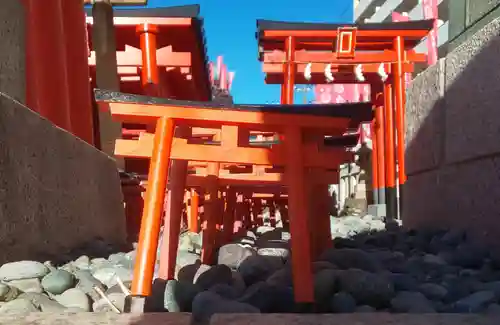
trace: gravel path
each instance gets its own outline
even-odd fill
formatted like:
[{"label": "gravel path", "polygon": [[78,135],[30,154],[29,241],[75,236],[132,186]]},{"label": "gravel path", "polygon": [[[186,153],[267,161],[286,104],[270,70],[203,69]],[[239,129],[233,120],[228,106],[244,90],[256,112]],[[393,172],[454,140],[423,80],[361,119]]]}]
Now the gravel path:
[{"label": "gravel path", "polygon": [[[384,222],[371,216],[336,218],[332,220],[335,248],[324,252],[314,264],[316,304],[307,312],[337,313],[393,312],[398,313],[477,313],[500,314],[500,254],[494,254],[484,247],[471,243],[461,231],[405,231],[396,226],[386,231]],[[304,312],[293,301],[289,246],[290,234],[283,229],[264,226],[242,233],[234,243],[223,246],[219,251],[217,263],[213,267],[199,263],[201,236],[195,233],[184,233],[181,237],[177,264],[177,279],[166,282],[155,280],[153,296],[147,302],[148,311],[193,312],[194,320],[205,321],[215,313],[275,313]],[[0,266],[0,313],[46,311],[83,311],[106,312],[112,311],[111,307],[94,288],[99,288],[119,310],[123,310],[125,297],[117,281],[121,280],[126,286],[130,286],[135,251],[107,254],[107,258],[91,258],[86,255],[56,267],[56,262],[17,261]],[[100,250],[101,255],[112,250],[101,242],[94,250]]]}]

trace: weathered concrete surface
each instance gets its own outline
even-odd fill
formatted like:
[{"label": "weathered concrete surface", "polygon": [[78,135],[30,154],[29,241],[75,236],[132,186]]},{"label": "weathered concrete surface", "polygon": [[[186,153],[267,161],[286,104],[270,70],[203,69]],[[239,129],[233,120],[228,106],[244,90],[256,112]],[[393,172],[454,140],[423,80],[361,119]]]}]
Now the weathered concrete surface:
[{"label": "weathered concrete surface", "polygon": [[405,187],[406,194],[403,215],[403,225],[412,228],[419,228],[433,226],[462,228],[466,230],[477,239],[491,243],[500,243],[500,223],[496,222],[500,204],[499,198],[500,166],[500,112],[498,104],[498,95],[500,91],[500,32],[500,18],[488,24],[466,42],[451,52],[436,66],[430,68],[416,78],[408,92],[407,127],[407,168],[409,177]]},{"label": "weathered concrete surface", "polygon": [[500,38],[498,34],[500,30],[500,20],[497,19],[486,26],[467,41],[446,56],[445,90],[446,100],[446,155],[447,164],[473,158],[478,156],[491,154],[500,152],[500,116],[498,108],[498,94],[500,90]]},{"label": "weathered concrete surface", "polygon": [[42,254],[53,254],[63,252],[100,236],[114,245],[124,243],[126,237],[125,222],[119,176],[114,161],[90,145],[54,125],[19,103],[0,95],[0,263],[7,261],[34,258]]},{"label": "weathered concrete surface", "polygon": [[372,314],[368,313],[366,314],[340,314],[318,315],[312,314],[308,315],[288,314],[276,314],[220,315],[215,315],[210,322],[211,325],[276,325],[280,324],[287,325],[326,325],[339,324],[362,325],[431,325],[497,325],[499,320],[498,317],[474,316],[451,314],[429,314],[425,315],[409,314],[390,314],[380,313]]},{"label": "weathered concrete surface", "polygon": [[23,103],[25,99],[25,36],[24,9],[20,0],[2,0],[0,4],[0,91],[8,94]]},{"label": "weathered concrete surface", "polygon": [[0,325],[64,325],[161,325],[189,325],[191,316],[188,314],[179,313],[143,314],[127,314],[105,313],[54,313],[44,312],[42,313],[19,314],[5,315],[0,315]]},{"label": "weathered concrete surface", "polygon": [[430,226],[443,227],[447,227],[446,210],[447,206],[443,200],[443,189],[440,187],[441,183],[439,177],[439,169],[423,173],[409,176],[405,186],[405,194],[403,197],[403,211],[402,215],[403,225],[408,228],[426,228]]},{"label": "weathered concrete surface", "polygon": [[443,99],[444,89],[444,80],[443,75],[445,64],[444,59],[440,59],[437,64],[427,69],[412,81],[412,85],[408,90],[407,95],[406,120],[409,121],[406,131],[406,147],[412,147],[407,152],[407,173],[410,174],[424,170],[435,168],[439,165],[442,159],[443,150],[444,132],[443,126],[444,120],[444,103]]},{"label": "weathered concrete surface", "polygon": [[426,228],[435,227],[448,228],[452,227],[466,230],[474,238],[483,242],[496,244],[500,242],[500,227],[498,223],[497,213],[500,209],[500,201],[496,199],[500,194],[499,182],[500,178],[500,157],[481,159],[462,164],[450,165],[430,171],[410,176],[405,186],[406,194],[403,206],[405,210],[403,216],[404,226],[410,228]]},{"label": "weathered concrete surface", "polygon": [[[308,315],[292,314],[224,314],[214,315],[210,321],[210,325],[276,325],[280,324],[293,325],[326,325],[337,324],[370,325],[374,324],[383,325],[498,325],[498,316],[467,315],[449,314],[430,314],[426,315],[408,314],[388,314],[380,313],[368,314],[336,314],[322,315],[312,314]],[[135,314],[95,313],[63,313],[59,314],[46,312],[42,313],[0,315],[0,325],[94,325],[190,325],[190,314],[179,313]]]},{"label": "weathered concrete surface", "polygon": [[466,230],[471,235],[476,239],[483,242],[494,244],[500,243],[500,226],[498,220],[498,211],[500,211],[500,176],[500,156],[493,158],[486,158],[476,160],[466,163],[443,167],[438,172],[438,187],[440,191],[437,196],[443,198],[442,207],[437,210],[441,214],[435,216],[443,219],[439,222],[447,226],[451,226]]},{"label": "weathered concrete surface", "polygon": [[500,4],[500,0],[484,0],[480,1],[476,0],[467,0],[466,17],[466,25],[469,26],[475,23],[490,11]]}]

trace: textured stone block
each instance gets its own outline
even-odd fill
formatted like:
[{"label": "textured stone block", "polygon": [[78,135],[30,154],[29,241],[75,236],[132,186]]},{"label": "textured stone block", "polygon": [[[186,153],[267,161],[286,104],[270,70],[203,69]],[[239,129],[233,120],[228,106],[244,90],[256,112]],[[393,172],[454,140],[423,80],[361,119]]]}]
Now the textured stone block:
[{"label": "textured stone block", "polygon": [[98,150],[49,122],[19,103],[0,95],[0,263],[12,260],[36,258],[42,254],[57,254],[87,242],[99,236],[110,243],[123,244],[126,238],[125,221],[119,177],[115,162]]},{"label": "textured stone block", "polygon": [[8,94],[21,102],[25,102],[25,30],[24,9],[21,0],[2,0],[0,3],[0,91]]},{"label": "textured stone block", "polygon": [[469,26],[473,24],[478,20],[482,18],[489,12],[500,4],[500,0],[467,0],[466,21],[466,25]]},{"label": "textured stone block", "polygon": [[446,77],[445,86],[446,118],[445,156],[447,164],[469,159],[483,155],[488,155],[500,152],[500,111],[498,107],[498,95],[500,91],[500,37],[497,36],[500,30],[500,19],[496,19],[487,25],[467,41],[447,55],[446,62]]},{"label": "textured stone block", "polygon": [[439,177],[441,190],[442,204],[446,209],[443,213],[434,215],[442,222],[445,222],[447,226],[466,230],[470,234],[478,241],[489,243],[497,247],[500,243],[500,224],[498,221],[498,211],[500,211],[500,200],[496,199],[500,196],[500,189],[499,185],[500,177],[500,156],[495,158],[486,158],[452,166],[448,166],[439,172]]},{"label": "textured stone block", "polygon": [[38,313],[32,313],[24,315],[14,314],[6,314],[0,315],[0,325],[51,325],[55,324],[62,325],[155,325],[159,324],[166,325],[190,325],[190,315],[183,313],[163,313],[131,314],[101,313],[60,313],[40,312]]},{"label": "textured stone block", "polygon": [[498,324],[498,316],[472,315],[444,314],[427,314],[423,315],[413,314],[398,314],[378,313],[358,314],[355,313],[351,314],[325,314],[321,315],[307,314],[238,314],[216,315],[212,317],[210,325],[275,325],[279,324],[294,325],[320,325],[343,324],[370,325],[374,324],[381,325],[420,325],[424,324],[429,325],[494,325]]},{"label": "textured stone block", "polygon": [[369,204],[367,208],[367,213],[370,215],[377,217],[386,217],[387,213],[386,212],[386,204]]},{"label": "textured stone block", "polygon": [[500,224],[497,217],[500,210],[500,200],[494,199],[500,196],[500,188],[498,184],[500,180],[500,157],[475,160],[461,164],[447,166],[438,170],[410,176],[405,186],[406,194],[404,198],[403,225],[408,228],[427,228],[434,227],[463,229],[478,241],[496,245],[500,244]]},{"label": "textured stone block", "polygon": [[409,175],[438,166],[442,162],[442,157],[444,138],[444,107],[443,103],[444,81],[444,59],[440,59],[436,65],[430,67],[415,78],[412,83],[407,92],[406,121],[406,168]]},{"label": "textured stone block", "polygon": [[404,188],[403,205],[403,209],[401,217],[402,221],[404,227],[413,229],[435,227],[447,227],[446,220],[442,218],[446,215],[448,202],[443,201],[444,194],[439,172],[435,170],[409,176]]}]

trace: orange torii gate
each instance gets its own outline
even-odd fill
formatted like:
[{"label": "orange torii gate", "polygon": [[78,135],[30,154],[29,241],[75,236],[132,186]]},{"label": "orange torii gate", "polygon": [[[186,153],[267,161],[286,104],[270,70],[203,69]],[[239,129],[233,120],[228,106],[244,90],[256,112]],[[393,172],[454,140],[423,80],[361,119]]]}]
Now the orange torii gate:
[{"label": "orange torii gate", "polygon": [[[244,164],[220,164],[218,174],[218,185],[224,192],[224,188],[231,187],[248,188],[239,192],[249,192],[254,199],[254,205],[258,206],[261,199],[258,195],[263,188],[280,189],[287,183],[283,168],[272,166],[260,166]],[[210,163],[190,161],[186,185],[191,191],[190,199],[194,200],[191,204],[190,215],[187,221],[190,231],[199,232],[198,214],[199,196],[192,193],[199,193],[199,189],[206,189],[209,185],[207,176],[210,169]],[[136,139],[117,139],[114,154],[119,157],[150,159],[153,151],[154,134],[145,132]],[[338,138],[326,138],[324,144],[334,155],[331,162],[336,161],[340,164],[345,162],[352,161],[354,155],[344,149],[353,146],[357,143],[357,136],[346,136]],[[215,131],[194,128],[192,132],[195,137],[190,139],[190,143],[205,143],[220,144],[220,141],[214,142],[212,138],[221,138],[221,130]],[[310,179],[312,183],[328,185],[335,182],[338,178],[338,170],[332,170],[320,175],[313,175]],[[226,188],[225,205],[234,205],[235,198]],[[231,230],[227,226],[222,230],[226,233],[224,237],[228,240],[232,237],[232,233],[227,233]],[[203,132],[214,136],[206,139],[199,139]],[[273,143],[260,141],[252,144],[257,145],[269,145]],[[239,216],[232,216],[230,212],[228,217],[240,220]],[[283,212],[285,207],[281,206],[279,211]],[[233,222],[225,219],[224,224]],[[264,220],[252,220],[257,223]],[[326,218],[328,213],[324,213]]]},{"label": "orange torii gate", "polygon": [[[310,175],[308,171],[320,171],[335,170],[343,158],[339,156],[338,151],[329,149],[323,142],[325,136],[340,136],[347,130],[373,118],[370,104],[268,106],[264,105],[222,105],[214,103],[171,100],[96,90],[95,96],[102,109],[109,109],[114,117],[124,122],[156,125],[143,215],[131,294],[136,297],[144,297],[150,295],[158,241],[159,230],[168,175],[170,159],[208,162],[212,164],[231,163],[283,167],[288,193],[289,212],[291,216],[292,257],[295,297],[298,302],[310,302],[314,300],[311,258],[318,242],[316,238],[330,239],[328,218],[311,218],[305,179]],[[180,215],[166,213],[164,251],[159,269],[167,269],[166,275],[171,278],[174,274],[180,223]],[[206,128],[221,128],[221,145],[191,144],[188,138],[180,138],[173,134],[176,125]],[[250,146],[242,141],[248,130],[253,130],[277,133],[285,137],[282,142],[269,147]],[[207,261],[213,258],[213,248],[215,244],[214,231],[206,231],[203,237],[203,254],[208,254]],[[209,182],[209,197],[205,204],[205,210],[217,209],[218,183]],[[215,170],[208,164],[207,178],[218,178]],[[214,230],[215,218],[208,218],[207,230]]]},{"label": "orange torii gate", "polygon": [[[404,149],[404,133],[405,97],[404,74],[413,71],[413,62],[425,62],[426,55],[414,53],[413,49],[429,32],[433,26],[434,20],[388,23],[354,24],[331,24],[286,22],[262,20],[257,22],[260,60],[264,62],[267,83],[282,84],[282,103],[293,104],[294,85],[298,83],[311,84],[319,84],[335,82],[342,83],[369,83],[372,87],[372,93],[377,94],[373,100],[376,107],[376,118],[373,122],[376,136],[374,143],[373,170],[376,189],[381,189],[379,197],[385,192],[388,218],[394,218],[397,214],[397,179],[399,183],[400,199],[403,193],[403,186],[406,180]],[[399,168],[396,176],[396,161]]]}]

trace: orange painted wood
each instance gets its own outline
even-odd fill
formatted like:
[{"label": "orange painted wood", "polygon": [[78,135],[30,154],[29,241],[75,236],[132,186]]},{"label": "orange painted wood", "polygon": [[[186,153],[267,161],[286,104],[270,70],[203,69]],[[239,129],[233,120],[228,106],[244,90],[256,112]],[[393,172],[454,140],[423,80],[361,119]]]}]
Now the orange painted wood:
[{"label": "orange painted wood", "polygon": [[[295,59],[295,40],[292,36],[285,39],[285,60],[283,64],[283,69],[285,78],[284,83],[286,86],[282,93],[282,103],[287,104],[293,104],[294,100],[294,89],[295,81],[296,67],[294,63]],[[293,123],[289,125],[294,125]]]},{"label": "orange painted wood", "polygon": [[144,296],[149,296],[151,293],[151,287],[156,259],[159,234],[169,167],[169,159],[171,147],[171,143],[174,133],[174,121],[168,118],[162,118],[158,120],[156,131],[154,147],[151,162],[150,172],[148,178],[151,182],[146,191],[144,209],[141,224],[134,273],[131,290],[131,295]]},{"label": "orange painted wood", "polygon": [[222,244],[225,244],[231,242],[233,234],[235,219],[236,196],[236,192],[233,188],[229,187],[226,191],[224,212],[223,221],[223,227],[222,234],[223,240]]},{"label": "orange painted wood", "polygon": [[[315,259],[328,248],[332,246],[331,230],[330,223],[330,213],[331,198],[328,192],[328,184],[323,182],[323,184],[312,181],[310,181],[309,193],[309,220],[312,233],[311,250],[312,259]],[[324,171],[316,169],[311,171],[310,177],[313,177],[316,173],[316,178],[320,177],[323,172]]]},{"label": "orange painted wood", "polygon": [[[186,140],[175,138],[173,141],[171,159],[183,159],[195,161],[206,161],[227,163],[284,166],[287,162],[284,156],[284,147],[281,145],[276,145],[271,148],[245,148],[239,147],[228,149],[218,146],[188,144]],[[340,164],[352,159],[352,154],[346,151],[342,148],[334,148],[326,150],[323,152],[317,150],[312,146],[305,148],[305,166],[310,167],[322,167],[330,169],[335,169]],[[151,150],[150,142],[144,141],[138,145],[136,140],[123,140],[117,139],[115,149],[115,155],[122,157],[145,158],[149,158]]]},{"label": "orange painted wood", "polygon": [[390,188],[394,188],[396,183],[396,175],[395,162],[396,158],[395,151],[394,118],[394,110],[392,98],[393,97],[392,90],[392,86],[390,82],[386,82],[384,85],[384,118],[385,158],[385,176],[386,178],[385,185]]},{"label": "orange painted wood", "polygon": [[[234,173],[223,172],[222,169],[218,177],[219,186],[223,187],[228,186],[242,186],[244,187],[262,185],[267,185],[276,186],[287,183],[287,175],[280,173],[267,173],[259,175],[248,173],[245,174],[241,173],[232,174]],[[204,174],[192,175],[187,175],[187,187],[205,187],[207,183],[206,177],[210,174],[204,170]],[[325,171],[322,175],[315,178],[311,177],[314,182],[324,184],[332,184],[338,181],[338,171]],[[145,186],[149,183],[145,181],[141,184]]]},{"label": "orange painted wood", "polygon": [[338,35],[336,42],[336,54],[338,58],[353,58],[355,54],[356,49],[357,37],[356,39],[357,32],[357,28],[349,26],[350,27],[341,27],[337,29]]},{"label": "orange painted wood", "polygon": [[159,86],[159,70],[157,64],[157,35],[159,31],[158,27],[156,25],[149,23],[143,23],[137,26],[136,31],[140,38],[140,43],[142,55],[142,62],[141,77],[142,85],[145,89],[145,94],[152,96],[158,96]]},{"label": "orange painted wood", "polygon": [[[262,72],[271,74],[276,73],[280,74],[284,72],[283,64],[275,63],[263,63],[262,68]],[[332,65],[331,69],[333,73],[350,74],[354,74],[355,65],[350,66],[340,65]],[[311,73],[322,74],[324,75],[325,67],[326,63],[311,63],[310,70],[311,68]],[[377,74],[380,64],[371,63],[369,64],[363,64],[363,72],[368,73]],[[303,74],[306,67],[308,63],[300,63],[296,65],[296,74]],[[407,63],[403,65],[403,69],[405,73],[412,73],[414,70],[413,63]],[[384,69],[388,74],[392,72],[392,67],[390,63],[384,64]]]},{"label": "orange painted wood", "polygon": [[193,232],[198,233],[200,229],[199,228],[198,218],[199,214],[199,194],[196,189],[191,189],[190,202],[189,218],[188,227],[191,232]]},{"label": "orange painted wood", "polygon": [[[233,174],[220,172],[220,163],[226,163],[261,165],[264,167],[254,169],[255,176],[261,177],[266,175],[265,168],[285,165],[285,181],[287,186],[291,219],[292,244],[294,252],[293,260],[295,297],[298,302],[312,302],[314,298],[313,293],[311,263],[311,226],[308,219],[309,201],[306,185],[314,180],[305,181],[305,167],[311,167],[335,169],[347,157],[352,157],[342,149],[322,148],[318,141],[322,142],[326,134],[341,135],[351,124],[348,118],[340,119],[321,116],[253,112],[233,110],[215,110],[197,107],[180,107],[164,105],[110,104],[102,106],[109,107],[113,115],[119,119],[131,122],[143,121],[150,124],[159,118],[172,118],[176,124],[207,128],[220,126],[222,131],[217,135],[221,142],[221,146],[190,144],[188,139],[174,138],[171,143],[170,159],[208,161],[206,173],[200,186],[204,187],[206,194],[204,209],[205,215],[203,234],[202,263],[211,264],[214,260],[214,254],[217,243],[216,231],[223,221],[218,219],[222,216],[219,194],[221,179],[225,175],[243,180],[251,175],[239,173]],[[245,137],[241,138],[240,127],[244,130],[267,127],[267,123],[271,131],[284,134],[284,143],[267,148],[239,147],[241,139],[245,143]],[[293,83],[288,82],[286,102],[293,103]],[[147,137],[137,140],[127,140],[135,146],[140,143],[139,147],[143,149],[147,146]],[[244,194],[246,204],[252,199],[255,189],[250,187]],[[254,198],[254,208],[253,215],[257,220],[260,198]],[[308,135],[312,128],[316,137],[305,137],[304,144],[302,133]],[[274,187],[280,186],[279,181],[269,184]],[[147,159],[151,153],[143,153]],[[288,47],[293,49],[293,40]],[[151,182],[155,182],[155,178],[150,178]],[[188,178],[188,187],[190,180],[191,174]]]},{"label": "orange painted wood", "polygon": [[[51,0],[47,1],[27,0],[25,4],[25,9],[28,25],[29,52],[27,58],[29,69],[29,80],[27,80],[29,92],[30,106],[42,116],[63,129],[72,132],[70,116],[70,102],[67,78],[67,71],[71,68],[67,66],[64,29],[62,6],[62,0]],[[49,64],[54,61],[58,64]]]},{"label": "orange painted wood", "polygon": [[90,93],[89,74],[89,68],[87,58],[87,51],[85,15],[80,1],[62,1],[62,17],[65,43],[66,73],[69,102],[69,117],[73,134],[82,139],[91,145],[95,145],[94,138],[93,112]]},{"label": "orange painted wood", "polygon": [[386,178],[385,175],[385,163],[386,165],[385,156],[385,138],[384,126],[385,122],[384,109],[384,96],[382,91],[381,93],[377,93],[376,98],[377,101],[375,109],[375,117],[374,121],[375,125],[375,129],[373,133],[375,136],[372,143],[376,143],[377,151],[372,154],[377,156],[376,157],[377,162],[378,188],[385,188],[386,184],[385,183]]},{"label": "orange painted wood", "polygon": [[[381,187],[380,185],[379,174],[379,165],[381,165],[379,162],[379,143],[375,140],[377,140],[376,136],[373,142],[372,140],[372,152],[371,159],[372,167],[371,165],[372,171],[372,188],[375,194],[376,192],[375,191]],[[376,124],[377,122],[375,118],[370,124],[371,134],[376,134],[376,130],[377,128]],[[379,202],[374,202],[375,205]]]},{"label": "orange painted wood", "polygon": [[[114,17],[114,24],[116,27],[125,26],[131,27],[135,31],[136,26],[142,24],[146,19],[148,23],[157,25],[161,28],[184,27],[191,27],[193,22],[191,18],[175,17]],[[93,17],[87,17],[86,21],[88,25],[93,25]]]},{"label": "orange painted wood", "polygon": [[[288,37],[294,37],[298,39],[303,38],[310,39],[312,34],[317,38],[330,38],[335,39],[338,35],[338,30],[264,30],[262,33],[262,38],[269,40],[283,40]],[[422,38],[428,35],[428,31],[424,30],[415,30],[396,29],[392,30],[357,30],[357,38],[389,38],[391,39],[399,36],[402,37],[407,37]]]},{"label": "orange painted wood", "polygon": [[162,245],[160,252],[160,261],[158,273],[159,278],[167,280],[175,278],[175,270],[178,246],[182,217],[182,213],[184,206],[184,191],[186,184],[187,163],[184,161],[171,161],[170,172],[168,183],[168,187],[164,223],[164,227]]},{"label": "orange painted wood", "polygon": [[[353,59],[341,59],[337,58],[335,53],[330,51],[315,51],[297,50],[295,53],[295,63],[308,63],[310,62],[336,65],[363,64],[370,64],[391,63],[396,61],[398,56],[397,52],[393,50],[387,50],[375,52],[357,52]],[[286,57],[284,51],[275,51],[271,52],[265,52],[263,55],[263,63],[283,63]],[[417,53],[414,50],[406,51],[406,62],[426,62],[427,57],[425,54]]]},{"label": "orange painted wood", "polygon": [[[161,48],[157,49],[157,65],[160,67],[191,67],[191,52],[174,52],[171,46]],[[142,53],[140,49],[126,44],[124,51],[116,51],[117,58],[117,62],[119,69],[118,73],[123,73],[135,71],[134,75],[139,73],[137,68],[142,66]],[[90,57],[88,58],[89,66],[94,67],[95,65],[95,53],[93,50]]]},{"label": "orange painted wood", "polygon": [[304,155],[299,144],[302,143],[301,132],[300,128],[292,126],[288,126],[285,133],[286,155],[288,162],[286,166],[286,171],[288,182],[288,187],[290,223],[290,227],[292,236],[291,243],[293,253],[292,258],[294,293],[296,302],[314,302],[314,292],[311,253],[311,242],[310,238],[311,230],[309,226],[308,215],[308,195],[305,194],[306,188],[304,162],[303,164]]},{"label": "orange painted wood", "polygon": [[[158,273],[159,278],[166,280],[175,279],[175,271],[180,231],[182,220],[182,214],[184,206],[184,200],[188,167],[188,162],[184,160],[171,160],[170,167],[170,172],[168,176],[167,196],[164,223],[164,227],[162,245],[160,252],[160,261]],[[183,126],[176,126],[174,136],[184,137],[188,138],[191,137],[191,128]]]},{"label": "orange painted wood", "polygon": [[217,224],[218,213],[220,212],[219,207],[218,189],[219,189],[218,179],[219,167],[220,167],[218,163],[210,163],[207,179],[207,183],[205,189],[204,214],[204,221],[205,227],[203,230],[202,254],[201,259],[202,263],[210,265],[213,263],[215,257]]},{"label": "orange painted wood", "polygon": [[399,184],[405,184],[407,178],[405,164],[405,113],[406,89],[404,79],[404,69],[402,65],[404,59],[404,39],[400,36],[394,40],[394,46],[395,50],[398,54],[398,59],[394,64],[394,74],[393,78],[394,88],[394,93],[396,117],[397,150],[398,174]]},{"label": "orange painted wood", "polygon": [[175,119],[178,124],[186,123],[193,127],[219,127],[224,124],[232,124],[247,125],[251,128],[260,130],[269,131],[270,126],[275,132],[289,125],[298,126],[304,128],[312,128],[316,130],[325,130],[330,135],[338,135],[338,130],[346,130],[350,125],[350,118],[345,118],[292,114],[268,113],[230,110],[222,110],[215,108],[183,107],[181,110],[179,106],[138,104],[130,103],[105,103],[103,102],[98,104],[102,110],[110,110],[115,119],[128,123],[149,124],[154,124],[159,117],[167,117]]}]

